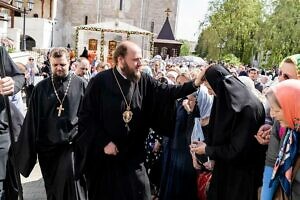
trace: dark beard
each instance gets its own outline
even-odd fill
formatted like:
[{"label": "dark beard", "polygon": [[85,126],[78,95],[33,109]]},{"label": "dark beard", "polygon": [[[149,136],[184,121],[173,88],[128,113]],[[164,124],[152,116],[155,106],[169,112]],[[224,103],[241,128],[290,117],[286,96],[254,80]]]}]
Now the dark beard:
[{"label": "dark beard", "polygon": [[141,75],[140,71],[135,72],[135,71],[130,69],[127,63],[125,62],[124,66],[122,71],[123,71],[128,80],[132,81],[133,82],[138,82],[140,79]]}]

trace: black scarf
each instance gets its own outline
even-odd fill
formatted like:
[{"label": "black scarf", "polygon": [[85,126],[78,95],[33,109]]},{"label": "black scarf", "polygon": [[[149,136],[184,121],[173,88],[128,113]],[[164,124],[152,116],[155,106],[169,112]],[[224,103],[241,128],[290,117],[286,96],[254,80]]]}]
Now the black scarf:
[{"label": "black scarf", "polygon": [[250,92],[242,82],[234,76],[224,67],[220,65],[216,65],[211,67],[206,71],[205,76],[206,79],[214,91],[216,95],[214,98],[210,119],[209,128],[209,136],[207,142],[208,144],[212,144],[212,135],[218,134],[218,139],[214,140],[213,144],[216,145],[226,140],[226,135],[222,133],[231,129],[233,122],[235,114],[241,111],[244,107],[253,105],[253,103],[257,104],[259,100],[253,95]]}]

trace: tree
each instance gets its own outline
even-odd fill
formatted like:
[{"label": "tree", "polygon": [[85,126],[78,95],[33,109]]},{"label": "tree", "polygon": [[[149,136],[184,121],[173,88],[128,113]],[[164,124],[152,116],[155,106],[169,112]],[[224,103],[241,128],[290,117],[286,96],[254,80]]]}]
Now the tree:
[{"label": "tree", "polygon": [[210,2],[209,15],[207,18],[207,26],[200,35],[197,48],[197,52],[200,53],[207,51],[207,58],[220,59],[224,55],[231,53],[235,55],[245,63],[249,63],[254,54],[254,50],[257,44],[255,39],[259,29],[262,19],[262,9],[263,7],[260,0],[214,0]]},{"label": "tree", "polygon": [[262,47],[264,55],[264,64],[267,66],[278,65],[283,58],[289,55],[295,54],[300,52],[300,42],[299,38],[300,32],[300,5],[299,0],[277,0],[273,2],[273,10],[266,15],[266,19],[261,31],[263,35]]},{"label": "tree", "polygon": [[222,59],[223,60],[227,63],[229,64],[236,65],[240,65],[241,63],[240,64],[240,59],[235,56],[236,55],[230,54],[226,54],[228,55],[224,55]]},{"label": "tree", "polygon": [[196,53],[202,57],[206,57],[209,59],[219,59],[228,54],[232,54],[238,57],[244,63],[250,63],[254,57],[259,60],[260,64],[265,67],[269,67],[274,65],[278,65],[283,58],[289,55],[295,54],[300,52],[300,42],[299,38],[300,32],[300,5],[299,0],[213,0],[210,2],[209,13],[200,28],[201,32],[196,49]]},{"label": "tree", "polygon": [[183,44],[181,46],[180,52],[180,56],[186,56],[191,54],[190,49],[190,45],[188,41],[183,40],[181,41]]}]

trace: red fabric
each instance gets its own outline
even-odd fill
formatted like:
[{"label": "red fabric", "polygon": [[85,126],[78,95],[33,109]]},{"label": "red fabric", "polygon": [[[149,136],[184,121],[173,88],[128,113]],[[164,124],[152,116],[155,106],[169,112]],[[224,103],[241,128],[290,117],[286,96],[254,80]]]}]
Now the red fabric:
[{"label": "red fabric", "polygon": [[275,96],[280,105],[280,106],[283,111],[285,120],[288,124],[288,128],[295,129],[293,130],[299,131],[300,129],[300,102],[298,98],[299,98],[300,94],[300,80],[294,80],[290,79],[281,82],[272,88],[273,91]]},{"label": "red fabric", "polygon": [[197,195],[199,200],[205,200],[207,199],[206,195],[209,187],[210,179],[211,181],[212,172],[200,172],[199,174],[198,172],[197,183]]}]

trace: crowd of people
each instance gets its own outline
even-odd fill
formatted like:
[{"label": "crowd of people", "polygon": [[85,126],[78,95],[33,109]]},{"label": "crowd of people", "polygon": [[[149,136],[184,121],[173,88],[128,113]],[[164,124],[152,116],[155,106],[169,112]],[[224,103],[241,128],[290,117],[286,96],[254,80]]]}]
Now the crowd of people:
[{"label": "crowd of people", "polygon": [[[199,65],[162,59],[159,55],[150,60],[142,59],[140,47],[132,42],[123,40],[115,50],[113,58],[113,65],[99,61],[96,56],[89,60],[86,50],[77,58],[65,48],[52,48],[41,67],[37,66],[33,57],[29,57],[26,65],[15,65],[4,50],[6,61],[5,69],[7,77],[0,80],[0,90],[2,95],[12,95],[11,99],[25,117],[14,145],[15,162],[8,163],[10,156],[7,147],[2,160],[3,166],[0,170],[2,190],[0,194],[8,199],[17,199],[17,194],[9,189],[8,172],[11,167],[24,176],[29,176],[38,159],[45,184],[47,199],[52,200],[96,199],[119,200],[179,200],[184,199],[197,200],[271,200],[278,195],[287,199],[300,199],[300,164],[299,153],[300,105],[297,98],[300,94],[300,54],[288,56],[275,68],[269,71],[241,65],[237,66],[214,62]],[[23,86],[25,87],[26,97],[26,106],[21,110],[15,98]],[[36,82],[35,75],[43,76],[43,80]]]}]

